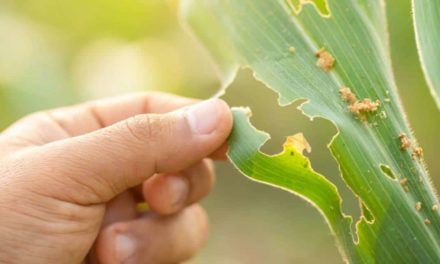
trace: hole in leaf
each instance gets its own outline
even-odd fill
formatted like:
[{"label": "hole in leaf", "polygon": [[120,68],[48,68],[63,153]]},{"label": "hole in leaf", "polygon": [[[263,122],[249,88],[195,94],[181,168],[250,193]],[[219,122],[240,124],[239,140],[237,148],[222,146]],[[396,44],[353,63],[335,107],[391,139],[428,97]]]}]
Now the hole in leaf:
[{"label": "hole in leaf", "polygon": [[385,174],[385,175],[394,180],[396,179],[396,177],[389,166],[382,164],[380,166],[381,171]]},{"label": "hole in leaf", "polygon": [[365,218],[368,221],[366,222],[372,223],[374,221],[374,217],[371,212],[361,200],[360,203],[362,214]]},{"label": "hole in leaf", "polygon": [[230,106],[249,106],[252,111],[251,123],[258,129],[266,132],[271,135],[271,139],[262,146],[261,151],[269,155],[280,153],[287,136],[302,132],[311,146],[312,152],[304,154],[311,160],[311,165],[315,171],[325,176],[326,178],[337,186],[343,201],[343,213],[353,216],[353,219],[357,219],[361,216],[361,211],[358,200],[353,194],[343,181],[339,171],[338,166],[327,147],[332,138],[337,132],[334,126],[331,122],[321,118],[316,118],[312,121],[299,110],[296,108],[306,100],[299,100],[289,105],[282,107],[278,105],[278,94],[268,88],[263,84],[254,79],[250,70],[246,69],[239,72],[237,78],[228,90],[223,98],[228,102]]},{"label": "hole in leaf", "polygon": [[286,0],[287,5],[290,7],[295,14],[299,14],[302,10],[303,6],[308,4],[313,6],[319,14],[323,17],[330,17],[331,13],[329,9],[328,2],[328,0]]}]

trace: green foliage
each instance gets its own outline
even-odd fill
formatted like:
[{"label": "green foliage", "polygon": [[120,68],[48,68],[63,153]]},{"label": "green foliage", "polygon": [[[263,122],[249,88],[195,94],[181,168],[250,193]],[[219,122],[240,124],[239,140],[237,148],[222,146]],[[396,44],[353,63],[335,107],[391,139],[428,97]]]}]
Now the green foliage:
[{"label": "green foliage", "polygon": [[439,75],[440,63],[440,1],[413,0],[413,6],[414,22],[416,33],[416,38],[418,46],[421,63],[427,80],[434,98],[436,99],[437,106],[440,108],[440,73]]},{"label": "green foliage", "polygon": [[323,1],[316,1],[317,5],[306,3],[300,9],[297,3],[288,1],[246,0],[186,0],[181,3],[181,14],[198,37],[206,46],[219,66],[224,88],[231,82],[239,66],[247,67],[253,70],[257,79],[278,93],[281,106],[290,104],[299,99],[308,99],[299,108],[312,119],[318,117],[330,120],[339,129],[329,146],[340,167],[341,174],[345,182],[360,200],[362,216],[356,223],[356,234],[351,234],[351,219],[341,211],[341,199],[335,186],[311,169],[307,159],[294,145],[286,144],[283,152],[272,157],[260,152],[259,148],[269,137],[252,127],[247,119],[245,109],[234,109],[234,130],[231,136],[229,156],[238,169],[251,179],[285,189],[301,196],[316,206],[323,214],[336,237],[344,258],[352,263],[435,263],[440,261],[440,222],[437,198],[433,190],[415,139],[413,139],[398,97],[390,61],[383,3],[379,0],[329,0],[327,5],[322,5]]}]

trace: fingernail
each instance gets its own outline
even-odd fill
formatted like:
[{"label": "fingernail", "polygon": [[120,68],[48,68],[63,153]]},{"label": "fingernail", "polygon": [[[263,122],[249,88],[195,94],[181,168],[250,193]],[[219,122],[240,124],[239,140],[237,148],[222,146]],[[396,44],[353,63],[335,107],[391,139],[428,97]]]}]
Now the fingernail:
[{"label": "fingernail", "polygon": [[203,134],[209,134],[214,131],[218,124],[220,116],[220,103],[221,103],[219,99],[209,99],[211,100],[204,101],[195,105],[191,107],[187,111],[187,116],[189,124],[194,133]]},{"label": "fingernail", "polygon": [[169,195],[173,209],[178,209],[182,207],[185,203],[187,199],[189,191],[189,185],[187,181],[187,180],[180,176],[170,176],[172,175],[168,176]]},{"label": "fingernail", "polygon": [[116,253],[116,257],[119,263],[123,263],[129,259],[135,254],[137,246],[136,240],[130,236],[125,234],[117,234],[116,239],[115,237],[116,246],[115,244]]}]

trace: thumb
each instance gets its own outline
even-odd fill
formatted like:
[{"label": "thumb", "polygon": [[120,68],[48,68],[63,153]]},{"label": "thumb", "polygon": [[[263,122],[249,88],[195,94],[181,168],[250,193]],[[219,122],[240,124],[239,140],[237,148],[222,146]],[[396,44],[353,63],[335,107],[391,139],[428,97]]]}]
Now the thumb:
[{"label": "thumb", "polygon": [[85,135],[51,143],[40,148],[35,156],[34,162],[43,161],[43,164],[51,164],[49,179],[56,176],[57,180],[50,182],[62,183],[65,188],[51,188],[53,195],[65,195],[73,199],[72,193],[65,193],[66,188],[75,192],[75,201],[88,204],[105,202],[127,189],[141,183],[154,174],[160,172],[177,172],[193,164],[207,156],[220,147],[226,141],[232,126],[232,117],[228,106],[224,101],[217,99],[211,99],[183,109],[165,114],[144,114],[135,116],[110,126]]}]

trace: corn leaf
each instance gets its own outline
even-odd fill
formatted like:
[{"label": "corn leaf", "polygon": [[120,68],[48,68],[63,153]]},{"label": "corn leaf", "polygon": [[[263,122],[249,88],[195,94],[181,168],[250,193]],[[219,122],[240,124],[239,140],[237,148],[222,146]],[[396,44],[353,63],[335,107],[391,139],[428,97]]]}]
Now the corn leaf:
[{"label": "corn leaf", "polygon": [[440,1],[432,0],[413,0],[413,8],[414,22],[419,55],[424,73],[432,94],[439,108],[440,108],[440,76],[439,72],[440,68]]},{"label": "corn leaf", "polygon": [[331,121],[339,131],[328,147],[338,163],[344,181],[360,200],[362,216],[356,223],[356,233],[351,234],[352,219],[341,211],[341,200],[336,187],[323,176],[314,171],[301,150],[307,143],[293,144],[299,137],[288,138],[282,152],[270,157],[259,150],[269,136],[250,125],[246,109],[234,108],[234,129],[229,141],[230,146],[229,157],[239,170],[249,178],[295,193],[311,203],[322,213],[337,240],[343,259],[351,263],[438,263],[440,259],[440,222],[437,198],[430,183],[423,161],[422,152],[412,135],[398,97],[389,55],[384,4],[379,0],[330,0],[302,1],[280,0],[182,0],[180,8],[183,20],[206,47],[219,67],[224,88],[232,81],[238,66],[247,67],[254,71],[255,78],[278,93],[281,107],[302,99],[308,100],[299,107],[310,118],[320,117]]}]

